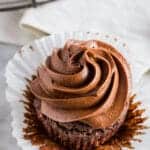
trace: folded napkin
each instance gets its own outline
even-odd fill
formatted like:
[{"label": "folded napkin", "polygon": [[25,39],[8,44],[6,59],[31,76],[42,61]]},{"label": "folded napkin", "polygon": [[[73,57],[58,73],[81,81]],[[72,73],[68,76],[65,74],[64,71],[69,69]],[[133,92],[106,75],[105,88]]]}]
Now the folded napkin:
[{"label": "folded napkin", "polygon": [[57,32],[78,31],[96,31],[113,34],[117,35],[123,38],[128,44],[134,53],[139,55],[143,60],[150,57],[150,53],[149,51],[150,47],[149,42],[150,44],[150,27],[149,29],[150,23],[150,11],[149,7],[150,1],[148,0],[138,1],[140,0],[135,0],[133,1],[129,0],[123,1],[125,0],[116,1],[118,0],[91,0],[58,0],[37,8],[32,8],[27,10],[24,14],[20,22],[21,27],[27,31],[41,35],[49,34]]},{"label": "folded napkin", "polygon": [[[0,42],[10,43],[19,44],[19,45],[24,44],[29,41],[33,39],[34,37],[30,34],[27,32],[25,32],[19,29],[19,24],[18,24],[20,20],[22,15],[25,12],[22,10],[18,10],[20,11],[0,12]],[[0,1],[1,3],[1,0]]]}]

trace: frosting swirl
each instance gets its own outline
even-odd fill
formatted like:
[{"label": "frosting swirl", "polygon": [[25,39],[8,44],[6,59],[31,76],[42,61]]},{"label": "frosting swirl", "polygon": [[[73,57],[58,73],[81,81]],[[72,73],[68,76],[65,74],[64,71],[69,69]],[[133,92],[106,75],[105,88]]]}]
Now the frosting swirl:
[{"label": "frosting swirl", "polygon": [[31,91],[38,100],[41,100],[41,112],[50,118],[56,121],[65,123],[69,122],[80,121],[85,123],[95,128],[105,128],[115,123],[116,121],[121,120],[123,121],[127,112],[128,108],[129,100],[131,89],[131,76],[129,66],[126,60],[116,49],[109,45],[100,41],[94,40],[84,41],[70,40],[65,44],[64,48],[55,49],[52,55],[47,58],[45,64],[38,68],[38,74],[36,78],[32,81],[30,87]]}]

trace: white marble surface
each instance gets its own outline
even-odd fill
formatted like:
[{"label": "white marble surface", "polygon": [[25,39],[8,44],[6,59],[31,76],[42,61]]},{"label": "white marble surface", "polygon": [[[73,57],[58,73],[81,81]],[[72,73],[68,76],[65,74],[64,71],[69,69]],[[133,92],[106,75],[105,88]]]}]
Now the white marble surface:
[{"label": "white marble surface", "polygon": [[7,63],[8,60],[12,57],[15,52],[17,48],[16,46],[10,47],[11,46],[6,46],[0,43],[0,150],[20,150],[20,148],[18,148],[16,141],[12,136],[11,133],[11,129],[10,125],[11,121],[10,112],[10,108],[8,103],[5,98],[5,89],[6,85],[4,75],[5,67]]}]

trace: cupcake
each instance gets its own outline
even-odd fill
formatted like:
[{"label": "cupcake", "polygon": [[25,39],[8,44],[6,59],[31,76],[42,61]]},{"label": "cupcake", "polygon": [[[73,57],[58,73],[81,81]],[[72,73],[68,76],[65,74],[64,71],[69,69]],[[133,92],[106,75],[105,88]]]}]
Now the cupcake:
[{"label": "cupcake", "polygon": [[141,130],[146,128],[143,124],[145,119],[142,115],[144,110],[137,107],[141,104],[133,102],[134,96],[130,94],[134,92],[131,87],[131,81],[134,87],[139,79],[139,75],[143,74],[144,70],[136,60],[123,42],[119,39],[112,36],[104,35],[100,35],[99,33],[81,32],[71,32],[69,33],[55,34],[35,41],[25,46],[19,51],[15,55],[9,62],[6,69],[6,77],[8,85],[6,92],[6,96],[12,107],[12,134],[17,140],[18,145],[24,150],[94,150],[117,149],[121,150],[124,147],[132,148],[131,142],[135,139],[135,135],[142,134]]},{"label": "cupcake", "polygon": [[129,103],[129,99],[131,96],[131,75],[129,66],[125,58],[113,47],[103,42],[96,40],[81,41],[75,40],[68,40],[62,48],[54,49],[51,55],[47,57],[44,64],[37,69],[37,75],[34,80],[30,84],[30,89],[35,98],[34,99],[34,105],[38,118],[42,123],[50,138],[54,139],[55,141],[72,150],[89,150],[99,146],[111,138],[117,131],[124,121],[128,110]]}]

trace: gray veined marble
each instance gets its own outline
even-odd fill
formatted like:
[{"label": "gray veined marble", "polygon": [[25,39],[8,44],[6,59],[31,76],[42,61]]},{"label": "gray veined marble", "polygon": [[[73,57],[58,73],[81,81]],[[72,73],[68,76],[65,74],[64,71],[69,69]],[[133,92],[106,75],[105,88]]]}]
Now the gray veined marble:
[{"label": "gray veined marble", "polygon": [[20,150],[20,148],[18,148],[16,141],[17,140],[13,138],[11,134],[11,127],[10,125],[11,121],[10,112],[10,108],[8,103],[5,98],[5,88],[6,86],[4,74],[5,70],[5,67],[9,59],[13,56],[15,52],[19,47],[15,46],[12,46],[5,44],[0,43],[0,150]]}]

